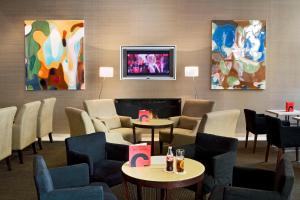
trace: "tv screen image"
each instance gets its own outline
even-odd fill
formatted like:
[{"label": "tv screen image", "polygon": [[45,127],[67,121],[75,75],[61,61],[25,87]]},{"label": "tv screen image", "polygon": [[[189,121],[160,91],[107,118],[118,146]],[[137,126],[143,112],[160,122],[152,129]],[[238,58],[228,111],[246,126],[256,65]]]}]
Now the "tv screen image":
[{"label": "tv screen image", "polygon": [[130,75],[157,75],[161,74],[165,75],[170,73],[169,64],[169,56],[170,56],[168,52],[163,52],[159,53],[155,52],[155,54],[150,52],[151,53],[134,53],[128,52],[127,55],[127,74]]},{"label": "tv screen image", "polygon": [[126,79],[145,80],[176,80],[176,46],[172,45],[168,45],[160,46],[162,45],[148,46],[120,46],[120,79],[122,80]]}]

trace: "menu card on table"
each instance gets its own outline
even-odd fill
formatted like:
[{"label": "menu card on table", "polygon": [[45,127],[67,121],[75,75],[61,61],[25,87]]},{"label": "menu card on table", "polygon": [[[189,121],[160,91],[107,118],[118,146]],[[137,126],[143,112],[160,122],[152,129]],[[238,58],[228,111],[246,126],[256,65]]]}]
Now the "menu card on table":
[{"label": "menu card on table", "polygon": [[130,167],[134,167],[149,166],[151,163],[151,145],[147,145],[146,143],[141,143],[143,144],[131,145],[129,147],[129,163]]}]

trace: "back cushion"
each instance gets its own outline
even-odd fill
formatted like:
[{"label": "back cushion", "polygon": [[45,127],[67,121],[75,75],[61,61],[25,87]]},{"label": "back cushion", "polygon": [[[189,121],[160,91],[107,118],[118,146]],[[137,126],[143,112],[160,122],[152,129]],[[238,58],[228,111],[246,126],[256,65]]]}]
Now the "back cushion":
[{"label": "back cushion", "polygon": [[192,117],[185,116],[181,116],[179,120],[178,127],[179,128],[187,129],[192,130],[196,127],[198,122],[197,122],[196,118]]},{"label": "back cushion", "polygon": [[106,142],[105,133],[92,133],[92,134],[77,136],[66,139],[67,150],[72,151],[73,151],[87,155],[92,158],[93,162],[97,162],[101,160],[105,159],[105,146]]},{"label": "back cushion", "polygon": [[115,115],[117,116],[110,117],[106,117],[100,118],[107,127],[109,130],[119,128],[121,127],[121,122],[119,116]]}]

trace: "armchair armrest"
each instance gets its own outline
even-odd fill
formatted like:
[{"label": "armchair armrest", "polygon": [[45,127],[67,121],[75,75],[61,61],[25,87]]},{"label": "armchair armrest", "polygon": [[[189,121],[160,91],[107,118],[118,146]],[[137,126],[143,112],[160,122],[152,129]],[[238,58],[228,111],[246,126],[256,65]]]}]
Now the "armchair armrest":
[{"label": "armchair armrest", "polygon": [[49,171],[51,175],[53,183],[55,189],[71,187],[77,187],[84,186],[89,184],[89,168],[87,164],[86,163],[82,163],[82,164],[73,165],[51,169],[49,169]]},{"label": "armchair armrest", "polygon": [[170,120],[174,122],[173,127],[176,128],[177,127],[179,122],[180,116],[172,116],[174,117],[169,117],[169,121]]},{"label": "armchair armrest", "polygon": [[132,121],[131,120],[132,118],[128,116],[121,116],[119,115],[120,120],[121,124],[122,127],[131,128],[132,126]]},{"label": "armchair armrest", "polygon": [[67,158],[68,162],[68,165],[71,165],[83,163],[87,163],[89,165],[90,175],[93,175],[93,161],[91,157],[87,155],[74,151],[69,151],[67,152],[68,160]]},{"label": "armchair armrest", "polygon": [[253,189],[234,187],[226,187],[225,186],[223,196],[224,194],[224,199],[236,199],[251,200],[255,199],[256,200],[279,200],[281,199],[280,194],[276,191],[270,191]]},{"label": "armchair armrest", "polygon": [[275,172],[268,170],[254,168],[238,167],[234,167],[233,172],[233,186],[251,188],[255,189],[268,190],[272,190],[275,176]]},{"label": "armchair armrest", "polygon": [[105,147],[106,149],[106,155],[107,159],[111,160],[124,161],[128,161],[129,159],[129,147],[130,146],[121,144],[109,143],[107,142]]},{"label": "armchair armrest", "polygon": [[46,195],[45,199],[50,200],[56,200],[60,199],[67,200],[103,200],[104,198],[103,192],[103,188],[100,186],[88,186],[84,187],[76,188],[60,189],[54,190],[50,192]]},{"label": "armchair armrest", "polygon": [[225,153],[214,156],[213,156],[211,161],[212,167],[212,176],[217,180],[218,184],[223,185],[228,185],[232,183],[232,180],[233,168],[235,164],[236,158],[236,152],[231,151],[226,153]]}]

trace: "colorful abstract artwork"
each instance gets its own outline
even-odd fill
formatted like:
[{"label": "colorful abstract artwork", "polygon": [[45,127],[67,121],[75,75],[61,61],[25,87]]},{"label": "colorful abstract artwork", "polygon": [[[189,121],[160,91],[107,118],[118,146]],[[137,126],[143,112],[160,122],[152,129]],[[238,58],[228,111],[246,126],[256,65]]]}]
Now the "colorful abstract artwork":
[{"label": "colorful abstract artwork", "polygon": [[211,74],[211,89],[241,89],[245,90],[252,89],[266,89],[266,84],[265,75],[266,69],[266,65],[265,61],[266,57],[266,20],[212,20],[212,31]]},{"label": "colorful abstract artwork", "polygon": [[84,20],[25,20],[25,62],[26,76],[25,80],[26,90],[80,90],[85,89],[85,84],[84,75],[85,71],[84,60]]}]

